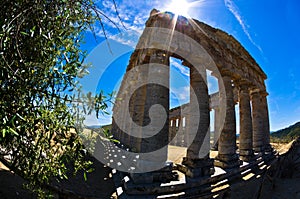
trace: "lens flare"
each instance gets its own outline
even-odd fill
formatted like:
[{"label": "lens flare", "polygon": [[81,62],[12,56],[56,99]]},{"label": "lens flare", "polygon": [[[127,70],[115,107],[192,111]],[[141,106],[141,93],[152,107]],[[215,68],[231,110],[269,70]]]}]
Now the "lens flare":
[{"label": "lens flare", "polygon": [[185,0],[172,0],[172,2],[167,6],[166,10],[174,13],[178,15],[187,16],[188,16],[188,12],[190,7],[190,3],[189,3]]}]

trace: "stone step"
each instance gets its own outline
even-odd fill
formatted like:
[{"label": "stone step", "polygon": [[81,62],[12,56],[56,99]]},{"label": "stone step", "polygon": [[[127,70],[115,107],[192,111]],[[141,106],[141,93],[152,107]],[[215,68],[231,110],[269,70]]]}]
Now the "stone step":
[{"label": "stone step", "polygon": [[[174,171],[182,174],[178,175],[183,177],[177,181],[173,181],[169,183],[165,183],[135,184],[130,178],[130,174],[116,172],[113,177],[117,183],[118,181],[117,192],[118,198],[133,198],[137,199],[141,198],[145,199],[162,198],[192,198],[195,196],[203,198],[208,198],[214,196],[221,195],[228,190],[233,183],[237,183],[246,181],[254,178],[260,178],[266,171],[270,166],[272,164],[278,160],[275,158],[270,158],[258,157],[256,161],[249,163],[243,163],[239,168],[223,170],[223,169],[216,167],[215,168],[216,173],[208,177],[194,178],[190,178],[186,177],[178,170],[174,170]],[[122,179],[122,183],[120,183],[120,179]]]}]

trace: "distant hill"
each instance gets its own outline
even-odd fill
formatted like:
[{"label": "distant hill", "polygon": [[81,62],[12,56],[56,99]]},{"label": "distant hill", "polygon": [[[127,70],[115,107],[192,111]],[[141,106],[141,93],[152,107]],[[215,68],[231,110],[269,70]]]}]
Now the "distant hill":
[{"label": "distant hill", "polygon": [[295,124],[288,127],[284,129],[279,130],[275,132],[271,133],[271,136],[274,138],[284,139],[288,141],[288,140],[292,140],[296,138],[296,137],[300,137],[300,122],[299,122],[295,123]]},{"label": "distant hill", "polygon": [[111,129],[111,124],[106,124],[108,125],[102,125],[104,126],[98,125],[93,125],[87,126],[84,128],[91,129],[98,129],[102,128],[107,129]]},{"label": "distant hill", "polygon": [[84,128],[91,129],[98,129],[102,127],[99,125],[89,125],[91,126],[87,126]]}]

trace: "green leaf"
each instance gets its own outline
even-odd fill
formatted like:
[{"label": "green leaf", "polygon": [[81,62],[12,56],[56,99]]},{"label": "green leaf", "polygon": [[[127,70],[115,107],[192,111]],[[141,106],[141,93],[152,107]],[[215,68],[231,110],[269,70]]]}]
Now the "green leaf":
[{"label": "green leaf", "polygon": [[22,116],[17,113],[16,114],[21,120],[25,121],[25,120]]},{"label": "green leaf", "polygon": [[6,129],[2,129],[2,133],[3,139],[5,137],[6,133]]},{"label": "green leaf", "polygon": [[27,36],[30,35],[28,33],[21,31],[20,33]]},{"label": "green leaf", "polygon": [[8,130],[15,135],[19,136],[17,135],[19,135],[15,130],[8,126]]},{"label": "green leaf", "polygon": [[93,172],[94,170],[94,168],[90,168],[86,171],[89,173]]},{"label": "green leaf", "polygon": [[119,144],[121,142],[118,140],[114,139],[110,139],[110,141],[114,142]]},{"label": "green leaf", "polygon": [[83,173],[84,179],[86,182],[87,180],[87,176],[86,172]]}]

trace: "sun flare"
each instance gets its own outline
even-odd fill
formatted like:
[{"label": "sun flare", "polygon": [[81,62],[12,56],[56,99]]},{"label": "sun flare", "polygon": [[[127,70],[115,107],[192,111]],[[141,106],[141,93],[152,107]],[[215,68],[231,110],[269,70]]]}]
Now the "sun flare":
[{"label": "sun flare", "polygon": [[172,1],[167,7],[167,11],[173,12],[174,13],[178,15],[187,16],[188,16],[189,6],[190,8],[190,3],[189,3],[185,0],[172,0]]}]

